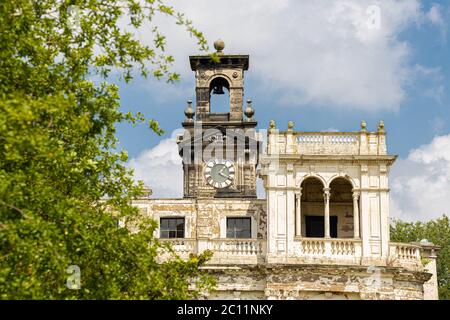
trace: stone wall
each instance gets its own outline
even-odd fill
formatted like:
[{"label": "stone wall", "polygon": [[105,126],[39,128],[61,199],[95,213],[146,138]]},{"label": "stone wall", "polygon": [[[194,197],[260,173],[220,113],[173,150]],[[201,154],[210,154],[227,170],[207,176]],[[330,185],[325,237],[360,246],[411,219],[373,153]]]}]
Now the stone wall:
[{"label": "stone wall", "polygon": [[[161,217],[185,217],[185,238],[194,239],[215,239],[226,238],[226,217],[250,217],[252,220],[252,238],[266,240],[266,226],[267,222],[266,211],[266,201],[259,199],[194,199],[186,198],[184,199],[155,199],[135,200],[133,204],[140,208],[142,214],[152,218],[158,222]],[[155,232],[155,236],[159,237],[159,228]]]},{"label": "stone wall", "polygon": [[316,265],[301,265],[293,266],[281,265],[273,266],[268,265],[255,267],[243,266],[237,266],[224,269],[217,267],[208,267],[209,272],[217,277],[218,281],[217,290],[205,298],[212,299],[271,299],[304,300],[320,300],[324,299],[339,300],[381,299],[386,300],[412,300],[423,299],[423,287],[422,283],[430,278],[431,274],[420,272],[412,272],[401,268],[379,267],[375,268],[371,267],[366,268],[362,267]]},{"label": "stone wall", "polygon": [[[210,299],[374,299],[434,299],[435,277],[430,270],[407,268],[401,266],[361,265],[362,261],[357,260],[346,263],[342,257],[333,261],[324,256],[306,261],[301,255],[286,264],[266,260],[266,252],[262,251],[255,254],[246,256],[239,253],[217,252],[205,268],[219,279],[217,289],[205,298]],[[265,200],[234,199],[142,199],[134,201],[134,205],[140,208],[141,214],[158,220],[162,217],[184,217],[186,222],[186,239],[176,240],[183,244],[195,238],[196,248],[182,246],[184,253],[203,251],[198,247],[202,242],[201,238],[210,243],[217,239],[226,243],[225,225],[226,217],[249,216],[253,221],[253,241],[257,241],[262,248],[266,246],[267,221]],[[158,229],[155,236],[159,236]]]}]

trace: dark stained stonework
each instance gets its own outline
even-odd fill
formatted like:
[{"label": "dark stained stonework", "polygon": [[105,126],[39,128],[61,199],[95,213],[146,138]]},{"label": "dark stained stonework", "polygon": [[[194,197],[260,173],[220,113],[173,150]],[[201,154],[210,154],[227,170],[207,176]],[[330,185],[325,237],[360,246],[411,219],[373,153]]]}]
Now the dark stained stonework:
[{"label": "dark stained stonework", "polygon": [[239,296],[244,298],[277,299],[362,299],[414,300],[423,298],[423,283],[430,279],[431,274],[426,272],[416,272],[408,271],[402,268],[382,267],[377,267],[375,276],[371,269],[362,266],[324,265],[259,265],[253,266],[243,265],[215,266],[211,265],[204,268],[218,279],[218,290],[206,298],[218,298],[229,297],[239,291]]}]

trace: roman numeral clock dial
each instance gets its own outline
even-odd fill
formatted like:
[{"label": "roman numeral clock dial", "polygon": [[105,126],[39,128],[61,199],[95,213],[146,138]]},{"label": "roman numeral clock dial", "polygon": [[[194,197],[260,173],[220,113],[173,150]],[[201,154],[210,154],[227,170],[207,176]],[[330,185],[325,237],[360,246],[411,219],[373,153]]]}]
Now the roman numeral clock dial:
[{"label": "roman numeral clock dial", "polygon": [[220,189],[228,187],[233,183],[235,176],[235,170],[233,162],[229,160],[218,159],[214,159],[207,162],[205,168],[204,175],[207,183],[216,189]]}]

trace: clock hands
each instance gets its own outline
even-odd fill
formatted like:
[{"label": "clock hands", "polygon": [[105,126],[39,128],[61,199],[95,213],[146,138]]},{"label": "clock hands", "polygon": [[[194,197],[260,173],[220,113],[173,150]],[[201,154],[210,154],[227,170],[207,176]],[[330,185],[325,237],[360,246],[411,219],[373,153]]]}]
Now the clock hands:
[{"label": "clock hands", "polygon": [[223,171],[225,169],[226,169],[225,165],[219,172],[219,175],[223,177],[228,178],[228,175],[224,174]]}]

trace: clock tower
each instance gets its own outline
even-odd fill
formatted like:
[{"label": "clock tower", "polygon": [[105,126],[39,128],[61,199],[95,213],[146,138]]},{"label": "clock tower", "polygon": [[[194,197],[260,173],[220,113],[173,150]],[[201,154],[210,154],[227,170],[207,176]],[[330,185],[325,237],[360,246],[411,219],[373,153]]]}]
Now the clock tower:
[{"label": "clock tower", "polygon": [[[186,118],[183,123],[184,133],[178,136],[177,141],[179,149],[179,153],[183,160],[184,182],[184,198],[256,198],[256,171],[259,159],[260,140],[255,129],[257,123],[253,117],[254,111],[251,104],[251,100],[247,100],[247,105],[243,111],[244,85],[244,71],[248,70],[249,62],[249,55],[234,55],[224,54],[223,50],[225,46],[223,40],[218,40],[213,44],[217,51],[215,55],[202,55],[190,56],[190,67],[195,72],[196,86],[196,106],[194,111],[190,100],[185,111]],[[225,94],[229,93],[229,112],[223,113],[214,112],[214,105],[211,105],[211,96],[215,94]]]}]

